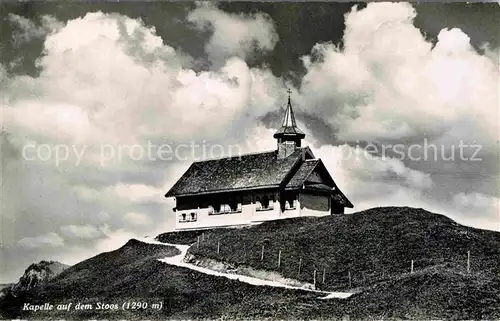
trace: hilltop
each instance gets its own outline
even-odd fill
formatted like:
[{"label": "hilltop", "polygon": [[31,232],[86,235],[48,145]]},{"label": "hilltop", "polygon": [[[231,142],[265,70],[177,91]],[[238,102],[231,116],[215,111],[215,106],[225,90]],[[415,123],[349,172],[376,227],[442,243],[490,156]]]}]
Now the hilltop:
[{"label": "hilltop", "polygon": [[47,261],[43,260],[39,262],[31,264],[25,271],[17,283],[11,284],[7,284],[0,289],[0,299],[6,296],[12,295],[15,296],[20,292],[28,291],[38,286],[48,282],[48,281],[56,276],[69,267],[70,266],[56,261]]},{"label": "hilltop", "polygon": [[[346,215],[319,217],[307,217],[267,222],[254,226],[237,229],[218,229],[207,231],[179,232],[167,233],[157,236],[159,240],[166,242],[173,240],[194,244],[189,251],[194,262],[221,262],[231,269],[246,271],[249,267],[254,271],[279,273],[282,277],[313,283],[316,269],[316,287],[328,290],[354,290],[360,292],[348,301],[346,313],[360,317],[375,316],[379,317],[394,316],[401,318],[424,317],[487,318],[500,315],[499,308],[492,308],[500,305],[500,233],[463,226],[444,216],[421,209],[405,207],[381,207]],[[468,251],[470,255],[470,273],[466,272]],[[414,274],[410,273],[412,262]]]},{"label": "hilltop", "polygon": [[[321,275],[325,269],[326,279],[322,287],[329,289],[345,289],[348,285],[348,276],[350,272],[352,286],[365,286],[371,282],[377,282],[382,279],[410,272],[412,259],[415,271],[437,266],[447,265],[460,272],[466,272],[468,250],[470,254],[470,271],[487,275],[498,275],[500,271],[500,233],[463,226],[444,216],[419,209],[404,207],[386,207],[372,209],[348,215],[336,215],[321,217],[306,217],[266,222],[261,224],[239,229],[218,229],[207,231],[179,232],[168,233],[158,236],[159,240],[165,242],[183,242],[187,244],[197,243],[199,235],[201,243],[190,248],[189,253],[199,258],[208,258],[229,263],[233,266],[248,266],[259,269],[279,272],[285,276],[313,282],[314,269]],[[264,247],[264,259],[261,258]]]},{"label": "hilltop", "polygon": [[[464,319],[494,319],[500,317],[500,294],[499,269],[500,233],[480,230],[460,225],[444,216],[413,208],[393,207],[373,209],[349,215],[321,217],[307,217],[269,222],[245,228],[165,233],[157,237],[161,242],[179,244],[193,244],[189,251],[192,260],[199,263],[216,262],[236,270],[246,268],[260,273],[279,274],[311,283],[314,267],[317,271],[317,287],[330,290],[335,289],[352,289],[357,293],[345,300],[320,300],[317,295],[304,291],[251,285],[162,263],[158,259],[178,255],[179,251],[174,247],[131,240],[120,249],[100,254],[66,269],[48,281],[0,301],[0,312],[7,318],[25,318],[46,319],[51,318],[80,319],[88,318],[131,319],[267,318],[278,319],[303,318],[327,319],[338,318],[432,319],[439,318]],[[94,310],[37,312],[21,311],[22,302],[82,303],[93,305]],[[126,301],[148,302],[150,306],[161,301],[162,309],[117,310],[95,311],[97,303],[120,304]],[[467,251],[471,251],[471,270],[467,273]],[[414,273],[410,273],[410,261],[414,259]],[[280,267],[276,266],[279,249],[281,253]],[[298,273],[298,262],[301,258],[301,274]],[[323,266],[326,272],[324,284],[322,280]],[[346,276],[351,273],[351,287]],[[261,261],[262,245],[265,259]]]}]

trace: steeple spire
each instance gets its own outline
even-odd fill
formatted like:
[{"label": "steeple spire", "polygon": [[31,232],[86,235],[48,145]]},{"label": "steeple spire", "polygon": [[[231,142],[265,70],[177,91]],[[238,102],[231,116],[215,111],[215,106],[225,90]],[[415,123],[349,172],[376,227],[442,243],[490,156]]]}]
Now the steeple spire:
[{"label": "steeple spire", "polygon": [[296,127],[296,123],[293,111],[291,104],[291,91],[292,90],[288,89],[288,103],[283,121],[282,126],[287,127]]},{"label": "steeple spire", "polygon": [[292,153],[297,147],[301,147],[301,140],[305,138],[305,134],[297,127],[296,122],[291,103],[291,91],[292,90],[288,89],[288,102],[281,128],[272,136],[278,140],[278,156],[282,158],[286,157]]}]

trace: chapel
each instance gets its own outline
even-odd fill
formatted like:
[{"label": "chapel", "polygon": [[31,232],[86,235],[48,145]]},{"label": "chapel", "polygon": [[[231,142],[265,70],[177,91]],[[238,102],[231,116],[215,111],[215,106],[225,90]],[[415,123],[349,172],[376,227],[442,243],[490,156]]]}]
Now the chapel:
[{"label": "chapel", "polygon": [[288,102],[281,126],[273,136],[277,142],[276,150],[194,162],[165,195],[165,197],[175,197],[176,230],[201,229],[249,225],[271,220],[276,220],[304,216],[319,216],[343,214],[345,207],[352,209],[353,205],[341,191],[321,160],[316,158],[310,148],[301,146],[305,135],[297,126],[289,92]]}]

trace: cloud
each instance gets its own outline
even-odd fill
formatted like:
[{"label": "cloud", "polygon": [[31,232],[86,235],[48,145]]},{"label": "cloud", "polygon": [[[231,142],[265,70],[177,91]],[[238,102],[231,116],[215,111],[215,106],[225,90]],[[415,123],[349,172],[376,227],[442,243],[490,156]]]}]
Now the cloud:
[{"label": "cloud", "polygon": [[85,200],[103,202],[103,201],[132,203],[147,203],[149,202],[158,203],[163,201],[163,196],[165,192],[163,188],[159,188],[143,184],[125,184],[120,182],[115,185],[103,187],[99,189],[87,187],[88,186],[82,185],[74,186],[73,189],[80,198]]},{"label": "cloud", "polygon": [[[269,110],[274,102],[265,91],[266,88],[276,88],[278,83],[269,71],[252,69],[240,58],[230,58],[216,70],[197,73],[184,67],[183,60],[171,46],[164,45],[153,29],[144,26],[140,21],[114,14],[105,14],[98,12],[70,21],[62,28],[46,37],[43,55],[37,62],[42,69],[39,78],[17,77],[6,82],[5,116],[6,130],[10,132],[23,132],[31,136],[39,135],[59,142],[90,145],[85,156],[93,155],[96,162],[103,146],[112,145],[116,151],[122,145],[144,144],[148,137],[168,137],[170,141],[186,141],[203,138],[207,139],[218,137],[230,128],[234,119],[244,119],[243,114],[248,105],[255,103],[254,116],[261,115]],[[261,99],[252,98],[250,94],[259,91]],[[123,131],[123,128],[135,128],[135,131]],[[74,38],[74,34],[82,35]]]},{"label": "cloud", "polygon": [[[353,8],[346,16],[342,47],[329,43],[317,43],[309,55],[302,58],[306,71],[299,88],[299,95],[294,96],[299,108],[325,121],[333,131],[332,140],[325,137],[314,145],[322,146],[317,154],[323,154],[336,179],[344,182],[346,193],[356,205],[365,206],[403,204],[438,209],[464,223],[485,228],[498,229],[498,219],[492,221],[491,210],[497,208],[490,201],[487,210],[472,212],[464,204],[457,206],[453,196],[479,189],[488,197],[497,197],[499,163],[498,154],[499,112],[498,108],[500,75],[496,50],[486,46],[483,55],[471,46],[469,36],[457,28],[441,30],[434,42],[426,40],[421,30],[414,26],[415,10],[409,3],[370,3],[363,9]],[[378,151],[366,153],[362,151],[370,144],[378,147]],[[338,148],[330,145],[339,145],[345,148],[344,155],[340,158]],[[362,158],[348,157],[349,151]],[[383,154],[385,147],[390,152]]]},{"label": "cloud", "polygon": [[486,211],[488,213],[494,218],[496,217],[497,219],[500,212],[500,198],[475,192],[468,193],[461,193],[454,195],[453,200],[453,204],[458,208],[473,212],[482,212]]},{"label": "cloud", "polygon": [[161,200],[165,190],[150,187],[143,184],[131,184],[127,185],[123,184],[119,184],[114,187],[116,194],[120,197],[131,200],[133,202],[137,202],[150,201],[157,202]]},{"label": "cloud", "polygon": [[89,225],[67,225],[60,228],[62,235],[68,238],[73,239],[77,238],[86,239],[95,239],[101,237],[102,233],[96,227]]},{"label": "cloud", "polygon": [[47,247],[60,247],[64,246],[64,240],[56,233],[53,232],[34,237],[26,237],[19,240],[18,243],[20,246],[33,249]]},{"label": "cloud", "polygon": [[497,196],[493,196],[477,192],[462,192],[452,195],[448,203],[442,203],[439,211],[463,224],[493,230],[500,231],[500,198]]},{"label": "cloud", "polygon": [[152,222],[150,218],[146,215],[142,213],[131,212],[124,214],[123,220],[128,223],[133,225],[144,226],[148,226],[152,224]]},{"label": "cloud", "polygon": [[39,19],[41,20],[39,25],[33,21],[24,17],[15,14],[9,13],[7,17],[7,20],[16,27],[12,35],[15,44],[19,44],[24,43],[31,41],[35,38],[42,38],[54,30],[62,27],[62,24],[53,17],[48,15],[44,15]]},{"label": "cloud", "polygon": [[[136,160],[129,151],[140,148],[147,152],[148,143],[167,144],[173,149],[180,144],[200,143],[204,140],[212,144],[239,144],[246,141],[245,128],[252,130],[258,122],[258,118],[275,109],[278,99],[273,92],[284,88],[283,82],[266,69],[249,68],[245,61],[236,55],[212,70],[196,72],[190,68],[190,58],[164,43],[154,29],[137,20],[121,15],[96,12],[69,21],[64,24],[58,23],[45,34],[43,55],[36,60],[41,72],[36,76],[7,75],[2,65],[0,75],[3,96],[0,102],[3,117],[2,148],[2,164],[5,169],[2,225],[4,246],[15,246],[20,253],[24,252],[19,246],[34,243],[37,239],[28,238],[18,244],[19,238],[28,235],[49,235],[45,239],[56,241],[57,231],[72,244],[65,244],[61,258],[79,246],[96,255],[97,247],[87,248],[92,241],[103,242],[113,237],[112,245],[139,231],[151,233],[152,221],[158,233],[173,228],[173,202],[164,199],[164,194],[189,165],[190,159],[182,161],[175,158],[162,161],[150,159],[145,155]],[[69,156],[56,162],[56,150],[68,147]],[[102,238],[94,228],[105,223],[109,228]],[[40,260],[51,255],[39,252]],[[48,157],[41,159],[40,150]]]},{"label": "cloud", "polygon": [[429,174],[409,168],[403,164],[400,160],[388,157],[384,158],[373,155],[366,150],[358,146],[354,147],[345,144],[340,146],[324,146],[314,151],[317,158],[321,158],[339,187],[349,197],[356,207],[356,211],[363,209],[370,203],[369,207],[389,205],[393,202],[410,206],[424,198],[425,192],[433,186],[433,182]]},{"label": "cloud", "polygon": [[330,43],[319,43],[313,49],[311,54],[302,58],[307,71],[301,83],[302,104],[323,117],[338,131],[337,136],[343,140],[358,140],[381,141],[420,139],[425,136],[432,138],[448,136],[456,141],[460,139],[479,142],[494,147],[498,134],[498,85],[499,73],[497,64],[487,57],[476,52],[470,44],[470,38],[459,29],[442,29],[435,45],[425,39],[420,30],[412,24],[417,12],[409,3],[371,3],[363,10],[354,9],[346,15],[346,29],[344,35],[344,45],[342,49]]},{"label": "cloud", "polygon": [[210,61],[215,65],[219,65],[224,62],[227,58],[235,56],[246,59],[263,52],[271,51],[279,39],[273,21],[268,15],[261,13],[251,14],[229,14],[220,10],[211,3],[199,3],[197,8],[188,14],[188,19],[198,30],[210,30],[212,34],[205,47],[207,53]]}]

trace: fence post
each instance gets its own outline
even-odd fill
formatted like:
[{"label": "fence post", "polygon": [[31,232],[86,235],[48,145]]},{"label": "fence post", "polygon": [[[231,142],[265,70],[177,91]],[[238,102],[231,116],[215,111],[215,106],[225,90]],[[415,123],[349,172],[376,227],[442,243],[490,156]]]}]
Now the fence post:
[{"label": "fence post", "polygon": [[467,274],[471,273],[470,272],[470,251],[467,251]]},{"label": "fence post", "polygon": [[314,269],[313,279],[314,285],[314,289],[316,289],[316,269]]},{"label": "fence post", "polygon": [[280,268],[281,262],[281,250],[279,250],[278,257],[278,268]]},{"label": "fence post", "polygon": [[217,246],[217,254],[220,254],[220,241],[218,241]]},{"label": "fence post", "polygon": [[415,272],[414,271],[414,262],[415,261],[411,260],[411,273]]},{"label": "fence post", "polygon": [[197,239],[197,248],[199,248],[200,242],[200,236],[198,236]]},{"label": "fence post", "polygon": [[353,287],[352,286],[351,273],[349,269],[348,271],[348,276],[349,284],[349,288]]},{"label": "fence post", "polygon": [[324,284],[325,282],[326,272],[326,268],[323,269],[322,283]]},{"label": "fence post", "polygon": [[202,233],[202,241],[204,241],[204,233]]},{"label": "fence post", "polygon": [[299,258],[298,274],[298,277],[300,277],[301,272],[302,258]]},{"label": "fence post", "polygon": [[264,245],[262,245],[261,254],[261,261],[263,261],[264,257]]}]

